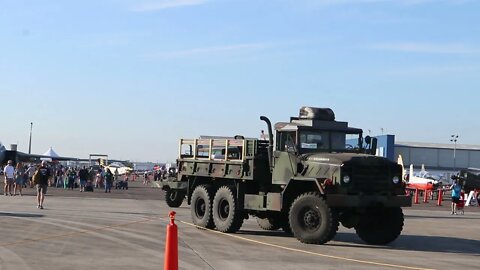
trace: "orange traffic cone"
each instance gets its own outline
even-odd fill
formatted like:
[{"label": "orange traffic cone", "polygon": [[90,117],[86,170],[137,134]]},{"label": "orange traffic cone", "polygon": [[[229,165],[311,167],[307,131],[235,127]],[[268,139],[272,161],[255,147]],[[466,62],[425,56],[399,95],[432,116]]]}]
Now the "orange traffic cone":
[{"label": "orange traffic cone", "polygon": [[170,224],[167,225],[167,231],[166,240],[165,251],[164,270],[178,270],[178,231],[177,226],[174,222],[176,212],[172,211],[169,214],[170,220]]},{"label": "orange traffic cone", "polygon": [[169,214],[170,220],[170,224],[167,225],[167,237],[165,245],[165,263],[163,267],[164,270],[178,270],[178,231],[177,226],[175,223],[175,212],[171,211]]}]

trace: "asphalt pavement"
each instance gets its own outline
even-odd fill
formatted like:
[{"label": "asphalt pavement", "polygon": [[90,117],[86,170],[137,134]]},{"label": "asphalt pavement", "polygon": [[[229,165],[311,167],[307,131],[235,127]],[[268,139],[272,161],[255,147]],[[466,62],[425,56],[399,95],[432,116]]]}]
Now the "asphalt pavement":
[{"label": "asphalt pavement", "polygon": [[[113,190],[110,194],[98,189],[93,192],[86,192],[49,188],[44,210],[37,209],[33,189],[27,188],[22,197],[0,196],[0,218],[2,228],[0,232],[0,270],[105,269],[163,269],[165,235],[169,209],[163,200],[163,191],[131,181],[129,190]],[[406,217],[404,231],[395,242],[387,246],[369,246],[362,242],[353,231],[341,227],[334,240],[324,245],[305,245],[280,231],[263,231],[258,227],[254,218],[246,220],[240,232],[233,234],[221,234],[213,231],[198,229],[191,225],[190,210],[185,203],[175,210],[179,233],[179,269],[223,269],[227,270],[244,269],[397,269],[470,269],[480,266],[480,235],[478,231],[480,220],[480,207],[465,207],[465,215],[450,215],[448,204],[446,200],[440,208],[433,203],[416,205],[404,211]]]}]

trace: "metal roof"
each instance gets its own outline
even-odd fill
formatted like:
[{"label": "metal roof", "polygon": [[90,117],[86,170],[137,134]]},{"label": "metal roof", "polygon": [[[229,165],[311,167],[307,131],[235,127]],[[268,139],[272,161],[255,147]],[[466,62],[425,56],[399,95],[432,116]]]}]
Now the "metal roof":
[{"label": "metal roof", "polygon": [[[396,142],[394,147],[405,147],[422,148],[426,148],[447,149],[454,149],[454,144],[450,143],[451,144],[428,143],[416,142]],[[480,145],[475,145],[457,144],[456,147],[457,150],[479,150],[480,152]]]}]

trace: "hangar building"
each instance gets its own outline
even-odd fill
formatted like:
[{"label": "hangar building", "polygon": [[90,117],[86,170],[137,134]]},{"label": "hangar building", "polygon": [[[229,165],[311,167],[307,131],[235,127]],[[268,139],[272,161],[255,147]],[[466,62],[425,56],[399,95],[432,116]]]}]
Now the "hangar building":
[{"label": "hangar building", "polygon": [[401,155],[406,166],[412,164],[416,167],[420,167],[423,163],[428,170],[436,170],[453,171],[466,168],[480,168],[480,145],[446,144],[411,142],[395,142],[395,135],[383,135],[378,137],[377,155],[386,157],[396,161],[399,155]]}]

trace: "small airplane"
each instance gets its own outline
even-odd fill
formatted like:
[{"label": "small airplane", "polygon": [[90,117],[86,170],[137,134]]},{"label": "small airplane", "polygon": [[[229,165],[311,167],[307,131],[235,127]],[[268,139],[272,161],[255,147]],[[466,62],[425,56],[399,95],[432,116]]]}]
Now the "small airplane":
[{"label": "small airplane", "polygon": [[402,178],[406,181],[406,185],[407,189],[431,190],[434,190],[441,186],[442,184],[438,177],[436,177],[425,170],[425,167],[422,163],[422,169],[418,174],[414,174],[413,165],[412,163],[409,168],[409,172],[407,175],[404,168],[403,159],[401,154],[398,159],[397,163],[402,166],[403,172]]},{"label": "small airplane", "polygon": [[113,162],[107,165],[102,162],[101,163],[101,164],[106,171],[107,167],[114,175],[116,170],[117,170],[119,175],[122,175],[127,174],[133,171],[133,169],[127,166],[120,162]]}]

